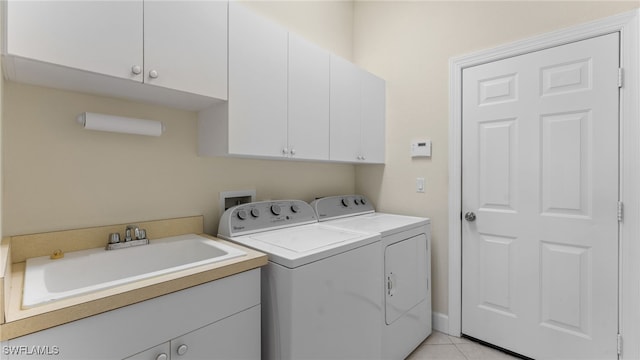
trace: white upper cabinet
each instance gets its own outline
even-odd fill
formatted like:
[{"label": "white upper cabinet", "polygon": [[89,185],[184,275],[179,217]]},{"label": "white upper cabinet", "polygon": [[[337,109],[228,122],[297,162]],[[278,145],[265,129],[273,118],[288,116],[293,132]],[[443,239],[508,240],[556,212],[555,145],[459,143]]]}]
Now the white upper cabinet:
[{"label": "white upper cabinet", "polygon": [[159,86],[220,99],[227,99],[227,3],[223,1],[144,1],[144,82]]},{"label": "white upper cabinet", "polygon": [[26,1],[10,0],[3,2],[5,14],[5,40],[3,49],[5,74],[11,80],[39,85],[108,95],[152,102],[198,111],[227,96],[227,1],[89,1]]},{"label": "white upper cabinet", "polygon": [[330,127],[331,131],[330,138],[330,160],[345,161],[351,162],[356,161],[360,150],[360,119],[361,105],[360,101],[361,97],[360,90],[360,70],[353,64],[339,57],[331,56],[331,77]]},{"label": "white upper cabinet", "polygon": [[336,56],[332,56],[331,60],[330,149],[330,160],[363,163],[384,163],[385,151],[384,147],[385,133],[385,81],[363,70],[351,63]]},{"label": "white upper cabinet", "polygon": [[199,154],[204,155],[227,155],[252,157],[289,158],[311,160],[329,160],[329,123],[330,53],[260,16],[241,4],[231,2],[229,8],[229,102],[215,105],[199,114]]},{"label": "white upper cabinet", "polygon": [[142,31],[143,1],[24,1],[8,0],[6,4],[6,33],[5,53],[26,58],[126,79],[142,79],[141,75],[133,74],[131,68],[136,65],[143,67],[143,36]]},{"label": "white upper cabinet", "polygon": [[385,163],[385,139],[386,85],[385,81],[370,73],[361,70],[361,76],[361,156],[361,161],[369,163]]},{"label": "white upper cabinet", "polygon": [[294,158],[317,160],[329,160],[329,154],[330,68],[330,53],[295,34],[289,32],[288,113],[288,148],[290,156]]},{"label": "white upper cabinet", "polygon": [[229,86],[228,119],[220,119],[228,122],[228,153],[236,155],[263,156],[273,157],[282,156],[287,146],[287,42],[288,37],[286,29],[254,13],[242,5],[233,2],[229,3]]}]

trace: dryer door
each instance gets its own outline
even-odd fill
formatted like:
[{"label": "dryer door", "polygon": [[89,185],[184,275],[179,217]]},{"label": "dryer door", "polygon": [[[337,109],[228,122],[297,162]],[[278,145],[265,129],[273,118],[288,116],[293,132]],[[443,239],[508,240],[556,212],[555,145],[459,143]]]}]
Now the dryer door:
[{"label": "dryer door", "polygon": [[385,318],[387,326],[391,324],[426,298],[428,282],[427,261],[427,238],[425,234],[421,234],[390,245],[385,248],[385,279],[386,283],[385,288],[386,297],[385,306]]}]

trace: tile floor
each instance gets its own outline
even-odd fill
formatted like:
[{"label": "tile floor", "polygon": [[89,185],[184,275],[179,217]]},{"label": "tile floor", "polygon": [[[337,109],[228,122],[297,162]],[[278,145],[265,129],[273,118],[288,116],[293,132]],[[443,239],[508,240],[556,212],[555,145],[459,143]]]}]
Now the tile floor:
[{"label": "tile floor", "polygon": [[407,360],[437,359],[456,360],[488,360],[519,359],[500,351],[493,349],[467,339],[450,336],[440,332],[434,331],[414,352],[410,354]]}]

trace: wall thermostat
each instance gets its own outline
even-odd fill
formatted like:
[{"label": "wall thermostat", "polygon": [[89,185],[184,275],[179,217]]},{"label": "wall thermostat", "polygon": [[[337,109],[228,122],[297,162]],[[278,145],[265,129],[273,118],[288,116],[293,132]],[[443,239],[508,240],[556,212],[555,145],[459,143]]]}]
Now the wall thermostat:
[{"label": "wall thermostat", "polygon": [[413,141],[411,144],[411,156],[415,158],[416,157],[431,157],[431,148],[432,144],[431,140],[416,140],[418,141]]}]

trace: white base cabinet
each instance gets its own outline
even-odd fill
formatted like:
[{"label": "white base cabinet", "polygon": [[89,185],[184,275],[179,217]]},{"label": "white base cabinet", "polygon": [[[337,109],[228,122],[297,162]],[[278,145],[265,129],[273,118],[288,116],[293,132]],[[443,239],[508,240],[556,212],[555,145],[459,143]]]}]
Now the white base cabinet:
[{"label": "white base cabinet", "polygon": [[260,328],[261,307],[257,305],[251,308],[179,337],[127,358],[125,360],[162,360],[179,359],[183,360],[210,359],[258,359],[260,352],[260,339],[261,335]]},{"label": "white base cabinet", "polygon": [[260,359],[260,269],[255,269],[228,277],[80,320],[7,341],[2,343],[2,359],[12,360],[17,359],[146,359],[153,360],[186,359]]}]

